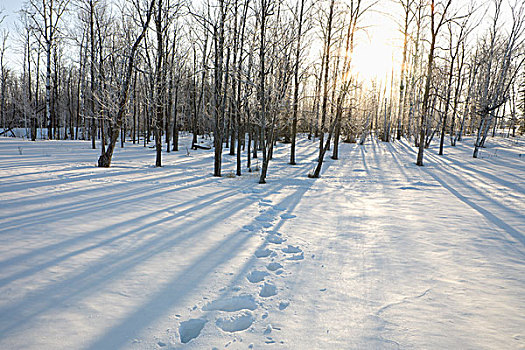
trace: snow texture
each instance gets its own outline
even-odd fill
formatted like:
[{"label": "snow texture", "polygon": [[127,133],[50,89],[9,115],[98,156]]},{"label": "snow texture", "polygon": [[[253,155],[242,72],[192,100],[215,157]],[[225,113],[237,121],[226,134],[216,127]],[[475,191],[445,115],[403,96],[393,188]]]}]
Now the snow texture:
[{"label": "snow texture", "polygon": [[216,321],[217,326],[221,329],[226,332],[237,332],[242,331],[247,329],[251,326],[254,321],[254,315],[249,311],[244,311],[244,312],[237,314],[229,316],[221,317]]},{"label": "snow texture", "polygon": [[[198,337],[206,322],[206,320],[202,319],[191,319],[187,321],[181,322],[179,329],[180,339],[182,343],[187,343],[194,338]],[[165,343],[159,342],[157,343],[161,346],[165,346]]]},{"label": "snow texture", "polygon": [[262,287],[260,292],[259,295],[260,296],[265,298],[273,296],[277,294],[277,289],[275,285],[274,284],[265,282]]},{"label": "snow texture", "polygon": [[209,311],[218,310],[231,312],[246,309],[250,310],[254,310],[258,307],[256,303],[252,296],[248,295],[242,295],[238,296],[222,299],[217,300],[207,304],[203,308],[204,311]]},{"label": "snow texture", "polygon": [[[213,150],[163,153],[163,168],[154,168],[155,149],[130,144],[116,149],[111,169],[95,167],[100,150],[92,150],[88,141],[28,141],[0,136],[0,349],[132,349],[236,349],[272,347],[278,349],[525,349],[525,140],[489,138],[478,159],[472,159],[472,139],[466,139],[455,147],[445,146],[445,156],[438,156],[435,145],[425,152],[425,167],[414,165],[417,150],[407,141],[388,143],[369,141],[362,145],[342,144],[337,162],[327,156],[320,179],[307,178],[318,156],[318,141],[298,138],[297,165],[289,166],[289,145],[276,144],[265,186],[257,184],[258,174],[246,172],[242,177],[213,177]],[[223,174],[235,170],[235,158],[223,156]],[[181,150],[191,143],[191,135],[181,135]]]}]

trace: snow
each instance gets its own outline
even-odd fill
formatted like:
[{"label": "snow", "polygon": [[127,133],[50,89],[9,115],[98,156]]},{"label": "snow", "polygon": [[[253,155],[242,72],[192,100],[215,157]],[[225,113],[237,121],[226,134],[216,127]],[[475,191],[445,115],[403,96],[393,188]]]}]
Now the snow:
[{"label": "snow", "polygon": [[[204,326],[207,321],[204,319],[190,319],[190,320],[182,322],[180,324],[179,330],[181,343],[187,343],[191,340],[199,336],[200,333]],[[166,346],[166,344],[162,342],[156,343],[161,346]]]},{"label": "snow", "polygon": [[263,285],[259,294],[260,297],[266,298],[271,297],[275,295],[277,295],[277,288],[274,284],[266,282]]},{"label": "snow", "polygon": [[241,295],[228,298],[216,300],[212,302],[207,304],[203,307],[203,311],[209,311],[218,310],[230,312],[244,310],[242,309],[254,310],[258,307],[254,299],[251,295]]},{"label": "snow", "polygon": [[247,329],[251,326],[254,321],[254,315],[249,311],[244,311],[238,314],[230,315],[218,318],[216,322],[217,327],[221,329],[226,332],[237,332],[242,331]]},{"label": "snow", "polygon": [[270,274],[264,271],[254,270],[247,275],[247,279],[252,283],[257,283],[262,281]]},{"label": "snow", "polygon": [[[320,180],[308,179],[317,155],[317,142],[300,139],[296,166],[287,165],[289,145],[277,145],[266,185],[257,185],[257,174],[247,173],[237,178],[211,177],[213,152],[204,150],[163,154],[165,167],[154,168],[154,150],[137,145],[116,150],[111,169],[95,168],[99,150],[91,150],[89,141],[30,141],[0,137],[0,349],[196,349],[227,348],[332,349],[390,348],[417,349],[524,349],[525,341],[525,140],[489,139],[480,159],[471,159],[472,139],[446,149],[442,158],[433,147],[425,153],[425,167],[414,166],[416,150],[405,141],[390,143],[368,141],[364,146],[343,144],[337,162],[327,157]],[[235,157],[224,155],[225,174],[234,168]],[[187,144],[191,138],[184,135],[181,142]]]},{"label": "snow", "polygon": [[275,271],[282,268],[284,267],[279,263],[277,262],[272,262],[267,265],[267,269],[271,271]]}]

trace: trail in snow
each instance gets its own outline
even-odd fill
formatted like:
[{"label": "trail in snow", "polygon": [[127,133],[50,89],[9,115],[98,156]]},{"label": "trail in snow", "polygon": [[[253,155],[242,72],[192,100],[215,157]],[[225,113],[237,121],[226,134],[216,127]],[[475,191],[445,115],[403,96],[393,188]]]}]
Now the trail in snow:
[{"label": "trail in snow", "polygon": [[[288,145],[277,145],[266,186],[256,185],[257,175],[248,173],[240,178],[212,178],[212,152],[200,151],[164,155],[165,168],[153,168],[154,151],[135,146],[117,150],[113,169],[94,168],[98,151],[90,150],[88,142],[25,142],[0,137],[0,348],[51,349],[81,348],[86,349],[258,348],[267,346],[283,349],[314,348],[420,348],[517,349],[525,347],[525,273],[525,170],[522,145],[504,148],[495,145],[482,152],[483,159],[471,160],[468,144],[446,149],[447,157],[438,157],[433,149],[426,153],[424,169],[413,165],[414,149],[406,143],[368,143],[363,146],[343,144],[339,161],[327,160],[320,180],[306,178],[317,157],[316,141],[300,140],[297,166],[287,166]],[[234,168],[234,157],[224,156],[225,172]]]}]

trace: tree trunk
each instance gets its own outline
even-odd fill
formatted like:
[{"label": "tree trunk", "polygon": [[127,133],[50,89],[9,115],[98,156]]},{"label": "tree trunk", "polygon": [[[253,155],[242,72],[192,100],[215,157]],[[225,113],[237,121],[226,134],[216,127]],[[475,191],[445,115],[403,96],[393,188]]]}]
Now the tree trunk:
[{"label": "tree trunk", "polygon": [[298,115],[299,91],[299,69],[301,48],[302,28],[303,21],[304,9],[305,0],[300,0],[300,6],[298,22],[298,28],[297,43],[295,60],[294,73],[294,84],[293,107],[292,125],[291,136],[291,143],[290,164],[295,166],[296,162],[296,143]]},{"label": "tree trunk", "polygon": [[143,25],[141,33],[134,43],[129,54],[126,69],[126,73],[122,87],[119,96],[118,109],[115,126],[112,130],[111,141],[106,151],[98,158],[98,167],[110,167],[115,146],[122,123],[125,114],[129,91],[129,86],[131,81],[135,57],[137,49],[145,35],[149,25],[155,2],[155,0],[152,0],[149,7],[144,25]]}]

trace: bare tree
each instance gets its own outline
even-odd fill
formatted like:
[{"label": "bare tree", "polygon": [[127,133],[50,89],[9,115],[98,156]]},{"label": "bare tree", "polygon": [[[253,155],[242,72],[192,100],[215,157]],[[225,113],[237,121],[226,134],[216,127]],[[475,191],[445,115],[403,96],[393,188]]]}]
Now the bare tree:
[{"label": "bare tree", "polygon": [[403,34],[403,46],[401,66],[400,74],[399,89],[398,123],[397,128],[397,140],[401,139],[405,110],[406,93],[407,79],[406,72],[409,38],[410,33],[409,31],[410,25],[414,17],[414,12],[413,5],[415,4],[415,0],[399,0],[399,2],[403,8],[403,24],[400,32]]},{"label": "bare tree", "polygon": [[430,91],[433,71],[437,38],[441,28],[445,24],[449,21],[447,16],[452,2],[452,0],[447,0],[442,3],[439,0],[436,8],[436,0],[431,0],[430,19],[431,23],[430,34],[430,45],[427,64],[427,72],[420,120],[420,124],[419,147],[416,164],[419,166],[423,166],[423,158],[425,142],[426,130],[425,126],[430,108]]},{"label": "bare tree", "polygon": [[[8,70],[5,61],[5,55],[7,48],[7,41],[9,34],[7,30],[3,29],[0,33],[0,120],[4,129],[7,127],[6,118],[6,105],[7,97],[6,99],[7,87],[7,82]],[[0,25],[3,20],[0,12]]]},{"label": "bare tree", "polygon": [[46,76],[45,85],[46,91],[45,98],[46,118],[48,125],[48,137],[53,138],[52,125],[53,127],[52,114],[53,114],[51,100],[52,88],[52,55],[55,48],[56,41],[60,31],[59,23],[66,10],[70,0],[43,0],[40,2],[37,0],[29,0],[26,10],[32,21],[33,29],[38,32],[38,39],[46,55]]},{"label": "bare tree", "polygon": [[303,26],[305,10],[305,6],[306,0],[298,0],[297,5],[298,9],[297,24],[297,39],[295,55],[294,74],[294,82],[293,105],[292,127],[291,132],[291,141],[290,164],[295,166],[296,162],[296,144],[297,128],[298,114],[299,94],[300,82],[299,75],[300,67],[301,51],[301,47],[303,32]]},{"label": "bare tree", "polygon": [[259,0],[259,12],[257,16],[259,23],[259,80],[258,87],[259,113],[261,129],[261,142],[263,149],[263,161],[259,183],[262,184],[266,183],[266,179],[269,161],[269,149],[273,144],[273,135],[268,139],[266,134],[267,102],[266,80],[267,78],[266,58],[267,42],[266,33],[268,17],[273,14],[273,4],[272,0]]},{"label": "bare tree", "polygon": [[154,10],[155,0],[151,0],[151,2],[147,10],[146,9],[145,19],[139,4],[138,3],[134,3],[137,14],[144,19],[142,23],[141,31],[131,47],[127,56],[125,67],[126,68],[123,82],[118,97],[118,108],[114,126],[112,130],[110,142],[105,152],[98,158],[98,167],[110,167],[114,150],[125,115],[129,92],[129,87],[131,83],[133,72],[135,56],[140,44],[144,37],[148,28]]},{"label": "bare tree", "polygon": [[480,87],[478,113],[481,119],[478,129],[474,148],[473,157],[478,158],[479,150],[484,145],[488,132],[495,118],[495,112],[506,102],[509,95],[509,91],[515,80],[517,74],[525,59],[519,51],[525,40],[525,3],[518,1],[511,7],[511,12],[512,20],[510,30],[504,37],[500,32],[501,13],[503,0],[493,0],[495,12],[489,33],[484,43],[483,52],[483,74]]},{"label": "bare tree", "polygon": [[[472,12],[469,12],[462,23],[448,22],[447,25],[449,37],[448,38],[449,45],[448,50],[449,57],[447,77],[447,83],[445,87],[446,90],[445,95],[445,106],[443,111],[442,126],[440,138],[439,155],[443,155],[443,150],[446,130],[447,128],[447,120],[453,87],[453,81],[455,74],[455,65],[459,65],[459,75],[461,75],[462,63],[462,57],[460,56],[460,52],[464,52],[464,45],[465,37],[469,30],[467,27],[469,17]],[[456,97],[458,94],[459,87],[456,87]],[[461,81],[461,76],[457,77],[458,81]],[[454,30],[457,25],[460,30]],[[453,109],[453,113],[455,113],[455,106]],[[457,98],[453,100],[457,102]],[[461,59],[458,63],[457,61]]]}]

